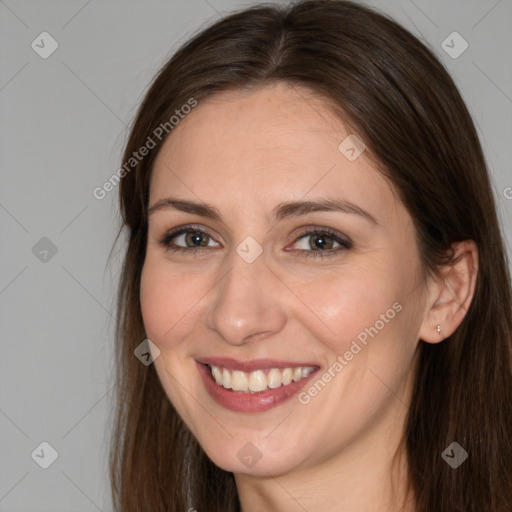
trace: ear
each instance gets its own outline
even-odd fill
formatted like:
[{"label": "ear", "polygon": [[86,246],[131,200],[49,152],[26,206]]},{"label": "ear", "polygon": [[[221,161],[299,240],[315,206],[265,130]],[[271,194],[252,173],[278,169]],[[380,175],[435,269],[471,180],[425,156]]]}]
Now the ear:
[{"label": "ear", "polygon": [[424,317],[418,336],[427,343],[437,343],[452,335],[462,322],[471,303],[474,294],[478,269],[478,250],[474,241],[466,240],[452,245],[454,252],[453,262],[442,268],[442,280],[433,278],[429,284],[426,309]]}]

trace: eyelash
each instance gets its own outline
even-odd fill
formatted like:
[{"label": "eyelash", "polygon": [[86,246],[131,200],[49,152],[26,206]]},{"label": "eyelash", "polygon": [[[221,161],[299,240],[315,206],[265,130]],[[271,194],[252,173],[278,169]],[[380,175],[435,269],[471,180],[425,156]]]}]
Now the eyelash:
[{"label": "eyelash", "polygon": [[[294,241],[294,243],[306,236],[321,235],[327,235],[340,245],[340,247],[326,250],[298,250],[302,257],[324,258],[333,256],[345,250],[352,248],[352,242],[347,238],[343,238],[335,231],[328,228],[315,228],[302,232]],[[193,225],[188,225],[176,229],[167,233],[159,239],[159,243],[167,249],[176,252],[197,254],[201,254],[208,251],[208,247],[188,247],[174,246],[170,243],[172,239],[179,235],[194,232],[198,232],[206,235],[215,241],[214,237],[207,231]]]}]

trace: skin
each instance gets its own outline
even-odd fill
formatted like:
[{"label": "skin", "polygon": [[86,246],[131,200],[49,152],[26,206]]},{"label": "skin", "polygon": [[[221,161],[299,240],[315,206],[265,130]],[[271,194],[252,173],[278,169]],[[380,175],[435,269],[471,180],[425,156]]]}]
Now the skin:
[{"label": "skin", "polygon": [[[446,270],[444,279],[422,281],[412,219],[393,194],[390,186],[364,153],[352,162],[337,147],[351,132],[330,110],[327,104],[304,89],[280,83],[249,91],[224,92],[203,100],[173,131],[158,154],[151,177],[149,207],[170,196],[213,204],[222,214],[222,221],[169,209],[158,209],[149,216],[147,251],[141,278],[141,306],[147,336],[161,351],[154,364],[168,397],[214,464],[234,473],[243,511],[396,511],[404,496],[406,462],[397,464],[396,497],[391,488],[391,463],[400,441],[410,398],[419,339],[437,344],[461,323],[473,294],[476,269],[476,250],[469,241],[456,246],[461,258],[457,266]],[[297,396],[267,411],[256,413],[233,412],[217,404],[208,394],[196,368],[195,357],[218,356],[246,360],[265,357],[299,362],[316,362],[322,375],[347,350],[360,333],[377,322],[396,302],[403,307],[308,404],[299,403]],[[325,198],[346,199],[374,216],[376,224],[355,213],[318,212],[270,223],[271,210],[282,202]],[[177,253],[163,247],[159,240],[173,228],[192,223],[211,234],[205,253]],[[301,234],[310,227],[329,228],[352,240],[352,247],[323,258],[305,258],[302,254],[313,251],[315,236]],[[235,250],[250,235],[264,251],[249,264]],[[249,469],[236,455],[246,443],[254,444],[262,458]],[[185,237],[177,235],[172,242],[187,248]],[[413,510],[410,499],[402,510]],[[442,334],[437,333],[436,324],[442,324]]]}]

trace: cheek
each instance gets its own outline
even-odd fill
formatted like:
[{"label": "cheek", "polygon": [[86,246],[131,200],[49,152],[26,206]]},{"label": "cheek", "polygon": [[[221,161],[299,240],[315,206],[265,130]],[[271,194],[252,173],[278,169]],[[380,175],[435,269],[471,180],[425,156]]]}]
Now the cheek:
[{"label": "cheek", "polygon": [[141,276],[140,294],[141,310],[145,328],[149,339],[164,348],[174,347],[192,328],[197,321],[197,315],[202,313],[202,300],[208,289],[207,277],[206,273],[182,272],[177,272],[168,262],[160,261],[155,257],[149,255],[144,265]]},{"label": "cheek", "polygon": [[[389,324],[396,323],[393,305],[406,295],[402,289],[407,282],[406,272],[401,272],[399,264],[382,254],[376,259],[363,258],[331,268],[309,266],[306,272],[302,267],[282,271],[280,277],[285,283],[285,287],[278,281],[265,283],[270,291],[269,297],[260,299],[269,306],[281,308],[289,319],[308,329],[324,346],[337,354],[343,354],[350,346],[354,339],[372,338],[376,326],[378,331],[391,331]],[[193,331],[201,328],[215,294],[219,278],[218,272],[190,265],[186,272],[149,251],[141,275],[141,309],[147,336],[162,348],[173,348]],[[265,279],[272,279],[271,274],[265,272]]]},{"label": "cheek", "polygon": [[154,342],[160,339],[162,334],[162,329],[165,322],[165,311],[169,308],[168,300],[164,294],[165,287],[160,279],[158,279],[158,273],[153,264],[146,257],[146,260],[141,273],[140,292],[141,311],[146,332],[149,338]]},{"label": "cheek", "polygon": [[176,384],[176,379],[183,382],[192,374],[191,367],[185,367],[182,362],[186,355],[187,346],[186,337],[190,331],[195,311],[194,305],[205,292],[197,294],[197,286],[194,286],[194,280],[170,270],[169,265],[159,261],[156,257],[150,255],[146,260],[141,274],[140,293],[141,312],[147,337],[160,349],[160,355],[154,362],[154,366],[168,397],[178,411],[180,415],[190,427],[193,414],[189,411],[190,405],[188,395],[182,393],[180,386]]},{"label": "cheek", "polygon": [[170,280],[168,276],[163,272],[164,268],[156,263],[151,258],[147,258],[142,271],[141,277],[140,294],[141,310],[146,332],[149,338],[158,345],[162,344],[173,325],[176,314],[176,310],[179,306],[176,292],[176,283]]},{"label": "cheek", "polygon": [[374,332],[375,323],[379,331],[387,328],[395,316],[397,306],[392,307],[400,298],[399,287],[388,267],[387,272],[383,272],[379,266],[367,266],[353,265],[341,267],[328,274],[317,274],[315,278],[299,284],[294,288],[299,290],[298,294],[309,309],[313,312],[315,316],[308,315],[313,319],[310,327],[318,339],[329,345],[332,350],[339,354],[347,351],[353,339],[368,337],[367,328]]}]

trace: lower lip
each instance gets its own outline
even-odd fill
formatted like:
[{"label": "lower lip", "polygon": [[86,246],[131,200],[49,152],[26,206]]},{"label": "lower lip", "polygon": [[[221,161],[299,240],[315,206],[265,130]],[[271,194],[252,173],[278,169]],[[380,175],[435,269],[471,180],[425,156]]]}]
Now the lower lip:
[{"label": "lower lip", "polygon": [[214,381],[211,375],[210,370],[206,365],[196,362],[197,366],[207,390],[212,398],[221,405],[231,410],[241,412],[260,412],[268,410],[284,402],[289,399],[299,391],[312,377],[317,372],[317,368],[307,376],[296,382],[277,388],[255,393],[246,393],[229,390],[218,384]]}]

